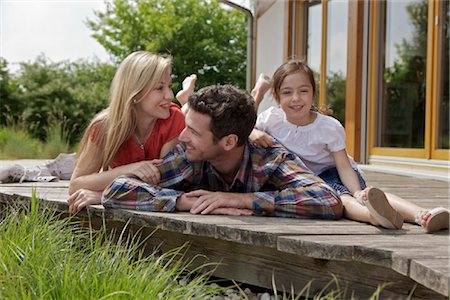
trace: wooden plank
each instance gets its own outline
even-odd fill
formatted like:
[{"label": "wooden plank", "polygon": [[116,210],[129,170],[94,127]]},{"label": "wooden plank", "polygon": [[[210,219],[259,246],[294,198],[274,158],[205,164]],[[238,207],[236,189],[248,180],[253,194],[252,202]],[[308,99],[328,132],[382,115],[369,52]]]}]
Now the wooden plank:
[{"label": "wooden plank", "polygon": [[[369,264],[386,267],[396,271],[406,276],[409,276],[421,284],[431,289],[438,291],[444,295],[448,294],[448,280],[449,276],[448,267],[450,261],[448,252],[449,238],[447,234],[439,235],[423,235],[418,239],[413,236],[374,236],[369,239],[366,236],[338,237],[334,235],[330,236],[312,237],[299,236],[289,237],[280,237],[278,240],[278,250],[316,258],[351,261],[357,261]],[[416,266],[414,278],[411,271],[411,263],[421,261],[420,268]],[[431,264],[427,265],[427,261],[422,259],[424,256],[429,258],[432,251],[435,255]],[[446,270],[440,269],[436,269],[434,265],[436,261],[440,261],[440,265],[446,266]]]},{"label": "wooden plank", "polygon": [[449,272],[449,260],[447,256],[447,264],[443,264],[442,258],[440,259],[436,258],[430,258],[416,259],[412,260],[410,270],[410,277],[414,280],[423,284],[429,288],[442,294],[448,294],[449,288],[449,282],[448,278]]}]

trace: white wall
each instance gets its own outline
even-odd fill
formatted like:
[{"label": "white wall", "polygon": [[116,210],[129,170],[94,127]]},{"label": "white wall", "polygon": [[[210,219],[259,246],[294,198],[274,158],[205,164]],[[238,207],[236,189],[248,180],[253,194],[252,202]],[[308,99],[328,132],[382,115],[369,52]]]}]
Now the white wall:
[{"label": "white wall", "polygon": [[[272,5],[258,18],[256,29],[257,33],[256,52],[256,80],[261,72],[271,76],[272,76],[276,68],[280,66],[284,61],[284,51],[286,43],[285,38],[285,25],[287,18],[285,10],[285,1],[274,1]],[[263,111],[275,103],[271,96],[267,93],[257,112]],[[267,2],[263,0],[257,3]]]}]

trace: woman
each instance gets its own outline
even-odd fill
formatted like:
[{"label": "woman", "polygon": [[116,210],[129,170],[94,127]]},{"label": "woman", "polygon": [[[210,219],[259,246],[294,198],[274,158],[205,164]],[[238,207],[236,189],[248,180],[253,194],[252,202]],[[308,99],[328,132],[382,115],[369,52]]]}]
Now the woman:
[{"label": "woman", "polygon": [[[110,92],[110,103],[107,108],[95,116],[86,130],[80,145],[80,149],[76,165],[69,186],[69,211],[74,213],[89,205],[100,204],[101,193],[108,184],[115,178],[124,174],[132,174],[149,183],[159,182],[159,173],[155,165],[161,162],[160,158],[167,154],[178,141],[177,137],[184,128],[184,116],[180,109],[172,102],[174,95],[172,90],[171,69],[171,58],[143,51],[139,51],[131,54],[121,63],[113,79]],[[178,99],[182,104],[186,102],[188,95],[193,92],[196,76],[191,74],[183,83],[183,90],[177,94]]]}]

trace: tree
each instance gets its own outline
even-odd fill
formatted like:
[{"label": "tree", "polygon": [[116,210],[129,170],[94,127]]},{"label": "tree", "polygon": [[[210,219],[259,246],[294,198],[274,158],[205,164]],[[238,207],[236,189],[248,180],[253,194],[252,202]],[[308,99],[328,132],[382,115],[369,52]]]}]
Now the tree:
[{"label": "tree", "polygon": [[15,78],[10,75],[8,69],[8,63],[5,58],[0,58],[0,125],[6,125],[8,121],[16,121],[20,116],[23,109],[22,103],[18,101],[16,97],[19,91],[19,89]]},{"label": "tree", "polygon": [[326,80],[327,92],[327,103],[333,111],[333,116],[337,119],[343,124],[345,124],[345,106],[346,80],[344,76],[341,71],[333,72],[327,76]]},{"label": "tree", "polygon": [[173,58],[173,75],[174,89],[179,90],[182,78],[194,73],[198,74],[198,87],[214,84],[232,83],[245,88],[246,64],[246,24],[245,15],[239,11],[221,8],[216,0],[114,0],[108,3],[104,12],[99,11],[95,12],[97,20],[87,20],[87,26],[94,32],[93,37],[119,62],[132,52],[139,50],[145,50],[155,53],[162,53],[171,54]]},{"label": "tree", "polygon": [[81,61],[71,63],[67,62],[52,63],[42,54],[32,63],[22,63],[17,80],[21,91],[17,98],[20,103],[27,103],[21,113],[23,120],[28,127],[29,132],[42,140],[46,140],[47,129],[54,124],[65,127],[70,133],[70,143],[77,142],[86,125],[94,114],[106,106],[109,88],[115,69],[115,67],[105,63]]}]

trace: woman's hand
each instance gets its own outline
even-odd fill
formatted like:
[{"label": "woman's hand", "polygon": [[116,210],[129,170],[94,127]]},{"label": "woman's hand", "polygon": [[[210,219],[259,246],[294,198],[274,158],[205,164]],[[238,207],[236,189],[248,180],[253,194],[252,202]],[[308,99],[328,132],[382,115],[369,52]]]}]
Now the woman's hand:
[{"label": "woman's hand", "polygon": [[102,193],[98,191],[93,191],[85,189],[79,189],[68,198],[69,209],[69,213],[75,214],[84,208],[91,205],[101,204],[101,197]]},{"label": "woman's hand", "polygon": [[132,168],[127,174],[135,175],[135,176],[139,177],[142,181],[147,183],[151,185],[158,185],[160,181],[160,173],[158,168],[156,167],[162,163],[162,159],[154,159],[156,160],[147,161],[143,161],[132,164]]}]

